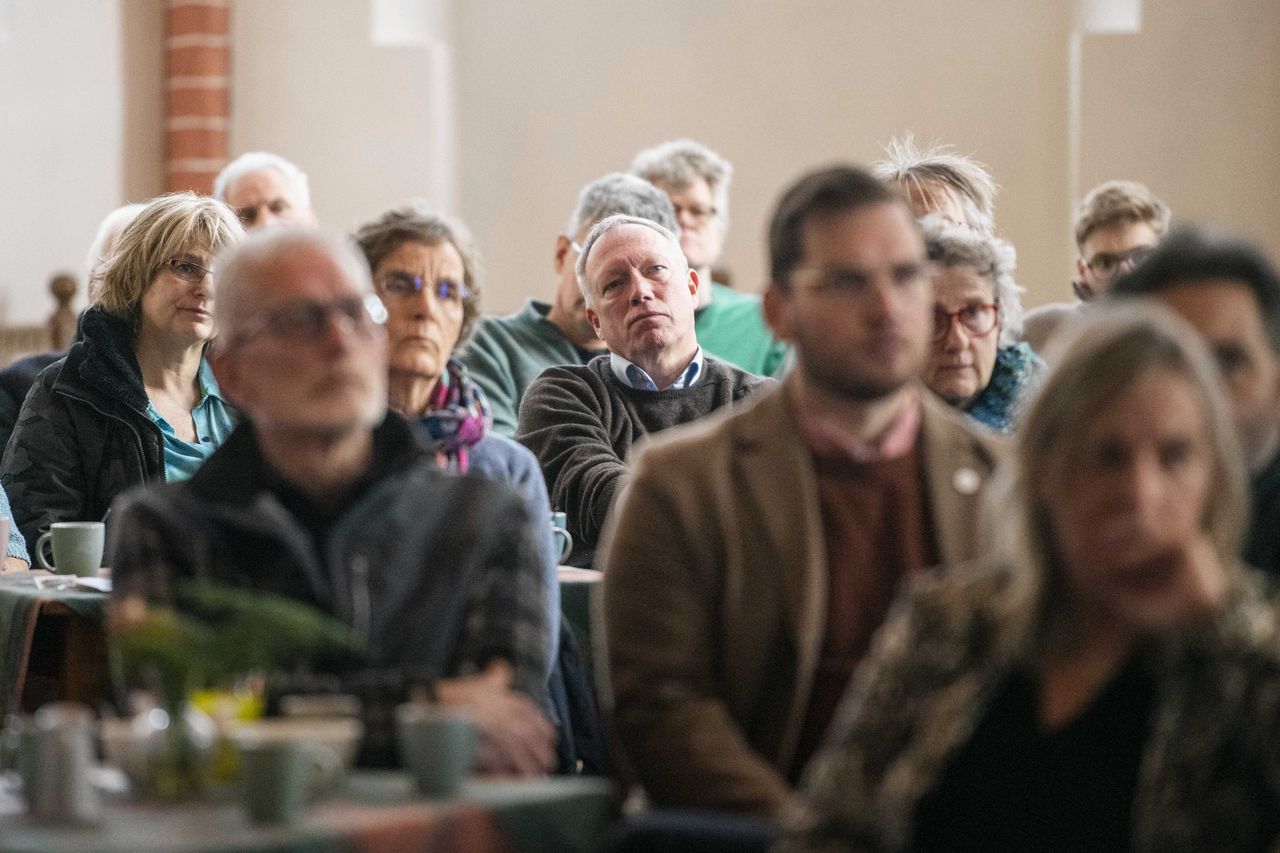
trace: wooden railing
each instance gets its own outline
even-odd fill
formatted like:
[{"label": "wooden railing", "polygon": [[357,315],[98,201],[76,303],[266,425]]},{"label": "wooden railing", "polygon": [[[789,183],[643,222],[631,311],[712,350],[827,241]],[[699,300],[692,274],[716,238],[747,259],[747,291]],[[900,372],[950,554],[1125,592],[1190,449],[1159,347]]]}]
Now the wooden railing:
[{"label": "wooden railing", "polygon": [[68,348],[75,334],[77,315],[72,306],[79,285],[73,275],[62,273],[53,276],[49,283],[49,290],[57,306],[44,324],[38,325],[0,327],[0,366],[5,366],[20,358],[34,354]]}]

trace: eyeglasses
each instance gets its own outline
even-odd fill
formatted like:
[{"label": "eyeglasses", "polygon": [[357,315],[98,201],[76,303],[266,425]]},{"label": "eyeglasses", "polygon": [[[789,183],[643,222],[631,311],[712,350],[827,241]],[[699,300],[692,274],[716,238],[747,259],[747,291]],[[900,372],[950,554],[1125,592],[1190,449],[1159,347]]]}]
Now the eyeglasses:
[{"label": "eyeglasses", "polygon": [[176,277],[183,281],[194,284],[202,282],[207,276],[211,275],[211,270],[195,262],[180,258],[168,258],[163,263]]},{"label": "eyeglasses", "polygon": [[[820,294],[847,300],[859,300],[872,293],[877,276],[876,271],[853,267],[833,267],[827,268],[812,267],[795,269],[792,276],[793,283]],[[887,271],[895,290],[906,290],[921,287],[928,283],[933,266],[925,261],[899,264],[891,267]]]},{"label": "eyeglasses", "polygon": [[969,304],[956,311],[947,312],[940,306],[934,305],[934,340],[939,341],[945,339],[950,332],[953,323],[958,320],[963,329],[972,337],[983,337],[991,333],[996,326],[999,314],[999,304]]},{"label": "eyeglasses", "polygon": [[678,220],[682,214],[687,214],[692,221],[699,225],[705,224],[718,214],[718,209],[714,207],[705,207],[698,205],[688,205],[688,206],[672,203]]},{"label": "eyeglasses", "polygon": [[1101,279],[1110,279],[1115,277],[1126,268],[1132,268],[1140,263],[1154,251],[1155,247],[1151,246],[1138,246],[1126,252],[1118,253],[1110,253],[1100,252],[1085,264],[1088,269]]},{"label": "eyeglasses", "polygon": [[326,301],[305,300],[291,303],[261,314],[227,337],[226,346],[238,346],[257,336],[264,334],[276,339],[296,343],[305,343],[320,338],[325,332],[331,319],[336,319],[342,332],[351,335],[368,335],[383,320],[371,311],[371,302],[377,302],[377,297],[370,294],[366,298],[344,297]]},{"label": "eyeglasses", "polygon": [[434,296],[441,303],[459,306],[471,295],[471,289],[465,284],[449,279],[442,279],[433,282],[407,273],[393,272],[381,277],[380,284],[384,292],[400,298],[408,298],[416,296],[426,290]]}]

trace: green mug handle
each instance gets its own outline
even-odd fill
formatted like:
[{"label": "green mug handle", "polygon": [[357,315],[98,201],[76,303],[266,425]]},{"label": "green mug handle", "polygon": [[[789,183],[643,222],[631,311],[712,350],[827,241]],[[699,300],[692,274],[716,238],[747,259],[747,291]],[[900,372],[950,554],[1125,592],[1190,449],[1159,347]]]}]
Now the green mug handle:
[{"label": "green mug handle", "polygon": [[45,544],[50,541],[53,534],[52,529],[40,535],[36,542],[35,551],[35,555],[40,566],[45,570],[56,573],[57,571],[56,567],[45,558]]}]

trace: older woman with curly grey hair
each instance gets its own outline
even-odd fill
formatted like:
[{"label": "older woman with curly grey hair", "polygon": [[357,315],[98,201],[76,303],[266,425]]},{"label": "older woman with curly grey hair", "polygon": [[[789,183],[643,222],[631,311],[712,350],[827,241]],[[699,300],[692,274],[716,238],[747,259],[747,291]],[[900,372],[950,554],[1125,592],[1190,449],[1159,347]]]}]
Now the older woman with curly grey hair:
[{"label": "older woman with curly grey hair", "polygon": [[1021,342],[1022,314],[1018,286],[1014,280],[1015,252],[1009,242],[931,214],[922,221],[929,259],[934,264],[934,333],[931,355],[925,370],[925,381],[929,388],[954,406],[968,412],[975,419],[1000,432],[1010,432],[1022,401],[1041,375],[1045,365],[1026,343]]}]

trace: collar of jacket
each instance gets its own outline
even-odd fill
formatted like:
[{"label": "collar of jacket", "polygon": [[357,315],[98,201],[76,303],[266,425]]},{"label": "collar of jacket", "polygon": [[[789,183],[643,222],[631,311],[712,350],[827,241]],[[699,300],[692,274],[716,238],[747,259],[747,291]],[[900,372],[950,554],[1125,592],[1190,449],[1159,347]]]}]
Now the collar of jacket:
[{"label": "collar of jacket", "polygon": [[[209,502],[247,505],[264,487],[263,467],[267,464],[261,453],[252,424],[246,419],[232,433],[225,442],[196,472],[190,480],[190,486],[194,494]],[[379,453],[403,458],[406,466],[425,454],[421,434],[414,426],[395,413],[389,411],[382,423],[374,429],[374,441]]]},{"label": "collar of jacket", "polygon": [[91,307],[84,312],[80,322],[81,339],[72,345],[52,390],[91,400],[102,409],[124,407],[146,418],[147,398],[140,369],[134,351],[135,335],[132,322],[97,307]]}]

